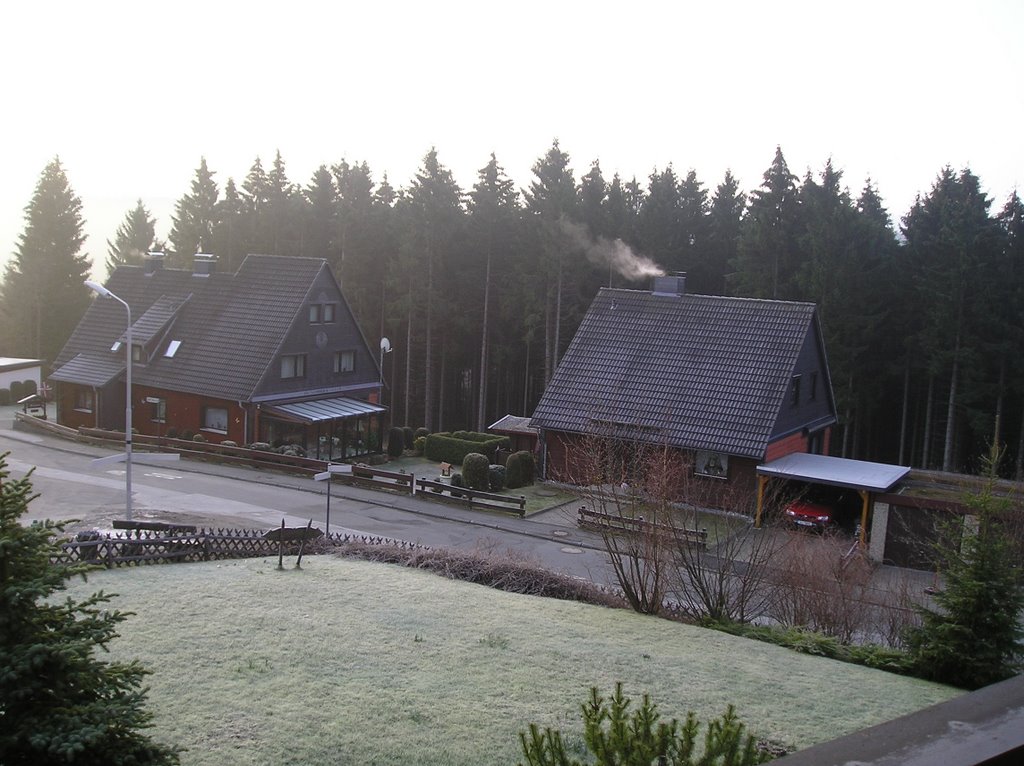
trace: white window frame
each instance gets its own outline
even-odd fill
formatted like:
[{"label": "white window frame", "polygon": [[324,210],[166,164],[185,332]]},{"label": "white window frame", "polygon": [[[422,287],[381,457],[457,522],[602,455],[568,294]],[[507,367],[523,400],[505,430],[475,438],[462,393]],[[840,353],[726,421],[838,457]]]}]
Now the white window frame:
[{"label": "white window frame", "polygon": [[[354,350],[343,350],[335,352],[334,357],[334,366],[333,371],[336,373],[347,373],[355,371],[356,354]],[[343,362],[346,358],[350,359],[350,365],[346,368]]]},{"label": "white window frame", "polygon": [[[228,426],[228,409],[224,407],[203,406],[202,411],[203,423],[201,430],[217,433],[226,434]],[[215,416],[220,414],[224,415],[221,419]]]},{"label": "white window frame", "polygon": [[281,379],[300,379],[305,377],[306,358],[306,354],[289,354],[281,356],[281,362],[280,375]]}]

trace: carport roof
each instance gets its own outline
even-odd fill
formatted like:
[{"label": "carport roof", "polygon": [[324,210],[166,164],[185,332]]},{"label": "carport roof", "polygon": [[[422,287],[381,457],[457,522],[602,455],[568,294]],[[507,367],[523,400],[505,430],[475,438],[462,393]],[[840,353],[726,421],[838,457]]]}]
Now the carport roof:
[{"label": "carport roof", "polygon": [[812,454],[794,453],[757,467],[759,475],[879,492],[887,491],[911,470],[907,467]]}]

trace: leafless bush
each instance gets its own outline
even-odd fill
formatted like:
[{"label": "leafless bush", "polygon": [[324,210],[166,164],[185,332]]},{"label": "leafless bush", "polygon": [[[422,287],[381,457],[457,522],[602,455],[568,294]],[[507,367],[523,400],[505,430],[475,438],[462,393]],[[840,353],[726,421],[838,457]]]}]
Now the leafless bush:
[{"label": "leafless bush", "polygon": [[849,539],[833,535],[816,536],[803,534],[792,534],[789,548],[780,568],[776,570],[776,607],[772,616],[781,624],[801,627],[836,638],[845,644],[864,634],[865,627],[873,623],[872,605],[869,593],[872,573],[872,564],[853,547]]},{"label": "leafless bush", "polygon": [[336,550],[339,555],[366,560],[394,564],[425,570],[452,579],[465,581],[515,593],[540,596],[612,607],[624,607],[622,599],[591,582],[544,570],[527,558],[513,555],[482,552],[468,553],[446,549],[404,549],[396,546],[378,545],[351,542],[339,545]]}]

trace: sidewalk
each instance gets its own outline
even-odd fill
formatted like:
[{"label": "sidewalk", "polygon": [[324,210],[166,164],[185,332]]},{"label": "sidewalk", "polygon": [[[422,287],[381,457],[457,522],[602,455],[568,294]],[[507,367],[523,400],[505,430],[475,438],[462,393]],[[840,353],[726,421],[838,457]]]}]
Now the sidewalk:
[{"label": "sidewalk", "polygon": [[[339,501],[350,500],[364,504],[399,510],[421,516],[558,542],[567,545],[596,550],[604,550],[600,534],[580,529],[576,524],[576,503],[570,503],[533,514],[525,519],[496,512],[474,511],[444,502],[420,499],[416,496],[352,486],[334,480],[331,487],[331,499]],[[287,488],[322,496],[326,496],[326,483],[289,473],[182,458],[174,467],[175,471],[223,477],[258,484]],[[0,411],[0,435],[5,440],[20,441],[56,451],[92,457],[104,457],[118,452],[98,446],[68,441],[47,433],[15,429],[13,414],[17,407],[2,407]],[[146,452],[133,451],[133,464],[147,465]],[[167,463],[148,462],[165,467]]]}]

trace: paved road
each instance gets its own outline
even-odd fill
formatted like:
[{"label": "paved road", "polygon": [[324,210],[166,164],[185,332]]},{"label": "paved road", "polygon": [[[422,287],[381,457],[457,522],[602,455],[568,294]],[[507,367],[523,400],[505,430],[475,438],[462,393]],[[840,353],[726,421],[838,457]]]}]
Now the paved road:
[{"label": "paved road", "polygon": [[[527,519],[467,510],[414,498],[333,484],[331,502],[331,532],[348,531],[465,550],[479,549],[525,557],[547,568],[604,583],[613,582],[606,555],[600,548],[600,539],[575,527],[573,509],[555,509]],[[252,469],[192,462],[158,463],[149,461],[144,453],[136,453],[133,471],[133,509],[136,520],[158,520],[201,525],[268,528],[280,525],[282,517],[290,525],[305,525],[309,519],[323,529],[326,521],[326,485],[306,478]],[[80,519],[71,529],[109,529],[113,520],[125,517],[125,486],[123,464],[92,465],[93,459],[115,454],[112,450],[70,442],[51,436],[14,430],[9,409],[0,413],[0,452],[11,452],[6,461],[13,477],[21,476],[34,467],[33,487],[41,496],[31,504],[28,518]]]}]

